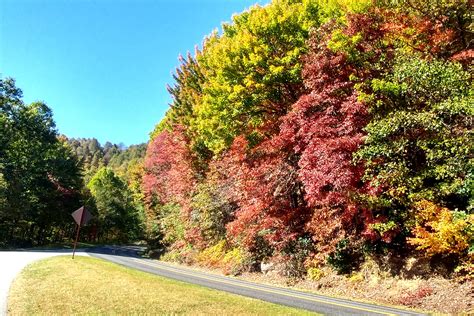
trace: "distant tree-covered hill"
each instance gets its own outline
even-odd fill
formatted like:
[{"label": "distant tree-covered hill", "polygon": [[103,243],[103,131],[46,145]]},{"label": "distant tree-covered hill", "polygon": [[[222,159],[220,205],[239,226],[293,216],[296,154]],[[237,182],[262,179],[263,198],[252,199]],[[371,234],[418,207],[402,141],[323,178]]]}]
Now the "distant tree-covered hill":
[{"label": "distant tree-covered hill", "polygon": [[114,144],[107,142],[102,146],[96,138],[68,138],[67,142],[81,164],[83,169],[84,179],[86,184],[98,170],[103,167],[107,167],[111,169],[117,174],[127,180],[129,179],[129,169],[142,161],[145,155],[147,144],[145,143],[126,147],[122,144]]}]

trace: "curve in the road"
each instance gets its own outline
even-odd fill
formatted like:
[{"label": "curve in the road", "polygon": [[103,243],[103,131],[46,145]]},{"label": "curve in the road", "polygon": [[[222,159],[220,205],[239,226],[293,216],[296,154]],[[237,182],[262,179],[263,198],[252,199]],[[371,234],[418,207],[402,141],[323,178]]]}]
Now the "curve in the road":
[{"label": "curve in the road", "polygon": [[90,253],[91,256],[97,257],[123,265],[132,268],[162,276],[215,289],[289,306],[296,307],[328,315],[423,315],[415,312],[384,306],[376,305],[336,298],[284,288],[245,281],[234,278],[205,273],[186,268],[179,267],[148,259],[142,259],[135,256],[115,255],[100,253]]}]

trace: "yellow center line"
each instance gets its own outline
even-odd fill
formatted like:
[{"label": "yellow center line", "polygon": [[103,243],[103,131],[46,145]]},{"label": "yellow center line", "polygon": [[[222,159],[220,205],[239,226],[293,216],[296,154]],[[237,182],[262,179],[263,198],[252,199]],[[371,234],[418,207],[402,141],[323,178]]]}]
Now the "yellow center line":
[{"label": "yellow center line", "polygon": [[180,269],[169,267],[164,267],[164,266],[151,263],[138,259],[132,258],[135,262],[168,271],[197,278],[199,278],[210,281],[219,282],[225,284],[261,291],[296,298],[325,304],[334,305],[347,308],[352,309],[360,310],[384,315],[388,315],[392,316],[396,314],[394,314],[371,309],[357,306],[352,306],[347,304],[335,302],[327,301],[315,298],[312,298],[301,295],[279,291],[280,290],[272,290],[265,288],[261,288],[256,286],[248,285],[237,283],[227,280],[199,275],[179,270]]}]

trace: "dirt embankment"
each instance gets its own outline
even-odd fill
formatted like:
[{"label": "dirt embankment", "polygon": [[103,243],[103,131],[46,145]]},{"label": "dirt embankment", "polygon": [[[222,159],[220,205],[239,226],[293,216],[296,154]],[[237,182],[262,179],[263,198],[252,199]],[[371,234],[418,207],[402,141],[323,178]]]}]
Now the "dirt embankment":
[{"label": "dirt embankment", "polygon": [[238,277],[247,280],[284,286],[289,286],[299,289],[312,291],[321,294],[341,297],[369,302],[408,307],[423,311],[456,315],[461,314],[474,314],[474,285],[472,281],[461,283],[440,277],[405,279],[394,277],[382,277],[375,275],[366,277],[359,273],[349,276],[342,276],[327,271],[319,280],[294,280],[276,275],[257,273],[246,273]]},{"label": "dirt embankment", "polygon": [[358,272],[350,275],[339,275],[329,268],[320,269],[313,280],[305,279],[290,279],[283,276],[276,269],[265,274],[261,273],[245,273],[239,277],[249,280],[280,285],[290,286],[300,289],[313,291],[321,294],[390,305],[403,306],[429,312],[451,314],[455,315],[462,314],[474,315],[474,279],[465,277],[461,278],[452,273],[450,278],[441,275],[446,275],[446,271],[442,269],[436,270],[427,260],[412,258],[408,258],[403,265],[399,265],[396,273],[388,267],[370,260],[366,261]]},{"label": "dirt embankment", "polygon": [[[319,271],[316,279],[297,279],[285,277],[278,269],[269,269],[267,273],[255,272],[246,272],[235,277],[245,280],[281,286],[287,286],[297,289],[306,290],[320,294],[340,297],[372,303],[412,308],[419,311],[455,315],[474,315],[474,280],[443,277],[419,260],[407,260],[408,264],[395,275],[383,269],[373,261],[366,262],[358,272],[351,275],[339,275],[329,268],[324,268]],[[220,270],[192,265],[194,269],[221,274]]]}]

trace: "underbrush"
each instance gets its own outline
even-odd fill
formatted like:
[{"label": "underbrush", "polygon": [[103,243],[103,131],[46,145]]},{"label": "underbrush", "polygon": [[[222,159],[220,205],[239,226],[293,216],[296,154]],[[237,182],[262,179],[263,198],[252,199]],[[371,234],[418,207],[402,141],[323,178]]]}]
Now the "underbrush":
[{"label": "underbrush", "polygon": [[[162,256],[161,260],[187,264],[217,271],[226,275],[236,275],[247,280],[283,286],[290,286],[300,289],[313,291],[323,294],[385,304],[403,306],[428,311],[453,314],[466,313],[474,309],[474,295],[473,264],[460,263],[457,269],[453,270],[446,261],[423,257],[376,256],[368,257],[359,265],[357,269],[353,269],[348,273],[344,274],[329,265],[321,266],[312,265],[311,261],[305,262],[306,274],[301,274],[302,265],[295,265],[295,258],[287,256],[276,257],[274,261],[261,264],[262,270],[257,272],[251,269],[255,264],[248,253],[237,247],[231,248],[224,240],[214,245],[200,251],[188,249],[173,250]],[[299,273],[288,271],[294,267],[298,268]]]},{"label": "underbrush", "polygon": [[297,279],[290,279],[274,271],[265,274],[261,273],[245,273],[242,278],[253,281],[285,286],[290,285],[299,289],[314,291],[322,294],[384,304],[403,306],[438,313],[461,314],[474,311],[474,282],[472,278],[468,278],[464,275],[454,273],[449,277],[436,273],[428,260],[413,257],[404,261],[405,264],[398,268],[398,274],[394,273],[393,265],[387,264],[380,264],[383,258],[366,259],[359,269],[348,274],[341,274],[329,266],[309,268],[305,278]]},{"label": "underbrush", "polygon": [[249,269],[251,259],[249,254],[244,250],[238,247],[230,247],[227,243],[223,240],[211,246],[200,251],[187,247],[172,249],[160,257],[160,260],[180,263],[190,265],[196,265],[207,268],[218,269],[226,275],[237,275]]}]

